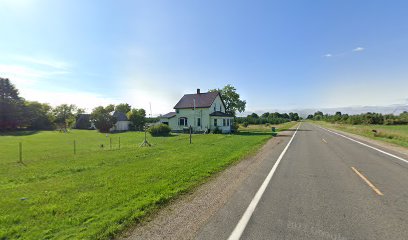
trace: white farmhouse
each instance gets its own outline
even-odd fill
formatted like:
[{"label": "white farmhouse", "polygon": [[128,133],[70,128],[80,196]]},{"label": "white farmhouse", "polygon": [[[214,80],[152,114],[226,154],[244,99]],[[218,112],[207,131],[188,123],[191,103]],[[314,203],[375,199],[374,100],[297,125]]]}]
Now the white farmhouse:
[{"label": "white farmhouse", "polygon": [[110,130],[111,131],[128,131],[129,129],[130,122],[127,117],[125,113],[117,111],[116,110],[113,114],[114,117],[116,117],[117,121],[114,125]]},{"label": "white farmhouse", "polygon": [[196,94],[185,94],[174,107],[175,111],[166,114],[160,117],[160,122],[169,125],[173,132],[180,132],[187,129],[191,126],[194,132],[206,132],[211,131],[217,128],[221,130],[223,133],[227,133],[231,132],[233,120],[233,116],[226,113],[226,108],[219,92],[213,92],[201,93],[199,88]]}]

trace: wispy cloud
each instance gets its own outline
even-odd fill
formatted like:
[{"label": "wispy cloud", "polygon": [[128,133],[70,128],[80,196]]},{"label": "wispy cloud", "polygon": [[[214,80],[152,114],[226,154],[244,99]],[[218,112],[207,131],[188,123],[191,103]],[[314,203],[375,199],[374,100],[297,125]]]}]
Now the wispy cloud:
[{"label": "wispy cloud", "polygon": [[67,70],[70,66],[71,65],[66,62],[49,58],[40,58],[28,56],[18,55],[17,55],[13,57],[15,60],[26,63],[31,64],[47,67],[52,68],[63,70]]},{"label": "wispy cloud", "polygon": [[328,53],[323,55],[323,57],[327,58],[338,57],[345,56],[351,54],[353,52],[361,52],[365,50],[365,48],[361,47],[357,47],[355,48],[350,51],[351,50],[347,51],[333,54],[332,53]]},{"label": "wispy cloud", "polygon": [[362,47],[358,47],[352,50],[354,52],[360,52],[366,50]]},{"label": "wispy cloud", "polygon": [[55,106],[66,103],[74,104],[82,108],[85,108],[88,113],[97,106],[105,106],[111,104],[117,104],[126,101],[126,99],[120,99],[108,97],[105,95],[92,92],[79,91],[75,90],[69,91],[65,89],[54,89],[53,91],[45,90],[34,88],[24,88],[20,91],[22,97],[33,101],[37,101],[52,104],[50,105]]},{"label": "wispy cloud", "polygon": [[0,64],[0,76],[11,79],[14,84],[21,85],[31,85],[43,80],[47,79],[53,76],[60,75],[64,75],[70,73],[62,70],[43,70],[35,68],[25,66],[21,65],[5,64]]}]

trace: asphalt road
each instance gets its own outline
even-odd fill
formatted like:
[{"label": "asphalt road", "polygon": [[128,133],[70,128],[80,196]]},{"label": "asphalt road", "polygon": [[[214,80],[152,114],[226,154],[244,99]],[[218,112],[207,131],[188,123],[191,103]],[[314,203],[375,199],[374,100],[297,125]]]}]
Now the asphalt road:
[{"label": "asphalt road", "polygon": [[[298,131],[292,131],[292,135],[280,136],[284,140],[280,146],[266,155],[266,160],[256,173],[251,175],[233,195],[230,199],[201,229],[196,237],[198,239],[228,239],[237,227],[243,231],[237,235],[242,239],[401,239],[408,239],[408,163],[320,128],[308,123],[302,123]],[[248,213],[247,209],[280,156],[292,138],[291,142],[281,159],[255,207],[246,224],[237,225]],[[384,148],[379,148],[384,151],[402,157],[396,153]]]}]

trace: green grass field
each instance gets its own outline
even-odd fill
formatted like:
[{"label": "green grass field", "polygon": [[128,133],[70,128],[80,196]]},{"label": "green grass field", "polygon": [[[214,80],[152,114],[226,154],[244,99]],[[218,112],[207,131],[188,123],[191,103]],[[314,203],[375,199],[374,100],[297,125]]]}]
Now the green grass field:
[{"label": "green grass field", "polygon": [[297,123],[295,122],[286,122],[288,123],[278,124],[280,125],[267,124],[251,125],[247,125],[249,126],[245,127],[241,124],[239,127],[239,131],[242,132],[266,132],[270,133],[271,132],[271,128],[274,127],[276,128],[276,131],[283,131],[288,129],[292,127]]},{"label": "green grass field", "polygon": [[[327,127],[332,128],[360,135],[374,139],[384,141],[408,148],[408,125],[359,125],[337,124],[333,124],[325,122],[314,122],[321,125]],[[376,130],[377,132],[376,134],[371,130]]]},{"label": "green grass field", "polygon": [[[11,135],[0,134],[0,239],[108,239],[135,222],[142,221],[145,216],[155,211],[170,200],[192,189],[227,166],[252,153],[272,136],[268,133],[255,133],[247,132],[235,135],[193,135],[193,144],[189,145],[189,135],[180,135],[168,137],[147,137],[153,147],[138,148],[145,134],[133,132],[106,135],[92,131],[75,130],[68,133],[60,133],[56,131],[28,132]],[[23,163],[19,163],[18,145],[22,142],[23,149]],[[73,141],[76,140],[76,154],[74,155]],[[119,150],[119,136],[122,144]],[[110,149],[110,137],[112,141],[112,149]]]}]

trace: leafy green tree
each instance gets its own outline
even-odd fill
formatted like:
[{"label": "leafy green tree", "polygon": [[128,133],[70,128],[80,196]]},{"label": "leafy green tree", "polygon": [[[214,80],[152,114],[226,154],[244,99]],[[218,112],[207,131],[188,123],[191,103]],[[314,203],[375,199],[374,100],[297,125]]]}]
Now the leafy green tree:
[{"label": "leafy green tree", "polygon": [[122,103],[115,106],[115,111],[121,112],[126,114],[131,111],[131,106],[128,104],[126,103]]},{"label": "leafy green tree", "polygon": [[127,116],[132,125],[134,129],[134,130],[141,131],[142,131],[145,125],[146,121],[146,111],[143,109],[135,109],[135,108],[128,112]]},{"label": "leafy green tree", "polygon": [[15,86],[11,83],[9,79],[5,78],[0,78],[0,130],[15,129],[23,124],[23,99],[19,97],[19,93]]},{"label": "leafy green tree", "polygon": [[55,118],[55,122],[59,128],[67,130],[66,129],[69,127],[73,127],[71,126],[75,123],[77,112],[82,112],[82,109],[77,109],[79,108],[75,105],[71,104],[61,104],[53,109],[53,113]]},{"label": "leafy green tree", "polygon": [[114,110],[114,109],[113,105],[108,105],[107,107],[99,106],[93,109],[93,110],[91,114],[91,120],[99,131],[105,133],[110,131],[110,130],[117,121],[117,120],[112,114]]},{"label": "leafy green tree", "polygon": [[52,108],[49,104],[41,103],[34,101],[26,101],[25,103],[24,114],[27,128],[37,130],[50,130],[54,128],[54,117],[52,112]]},{"label": "leafy green tree", "polygon": [[208,91],[213,92],[219,92],[221,95],[221,97],[224,102],[226,106],[226,112],[235,116],[236,112],[241,112],[245,111],[246,103],[246,101],[240,99],[240,95],[237,93],[236,88],[229,84],[224,87],[225,88],[219,89],[212,89]]},{"label": "leafy green tree", "polygon": [[261,117],[264,118],[268,118],[270,114],[269,112],[266,112],[262,114]]}]

